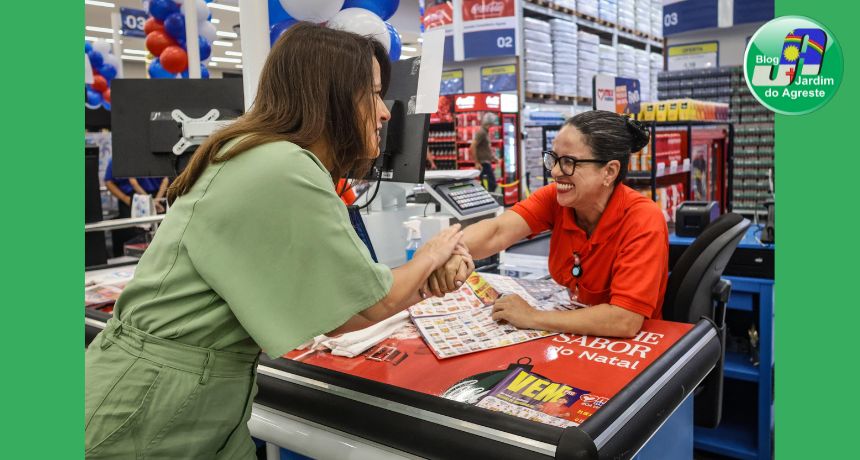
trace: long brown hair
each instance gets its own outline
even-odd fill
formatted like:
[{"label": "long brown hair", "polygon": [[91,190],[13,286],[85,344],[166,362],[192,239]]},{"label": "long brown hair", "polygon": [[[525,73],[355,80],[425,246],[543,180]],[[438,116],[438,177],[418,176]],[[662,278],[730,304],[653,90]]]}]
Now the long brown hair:
[{"label": "long brown hair", "polygon": [[[376,154],[368,143],[369,117],[376,117],[373,87],[373,57],[379,62],[384,94],[390,77],[390,65],[385,47],[374,39],[309,23],[302,22],[294,25],[274,44],[262,70],[254,103],[249,111],[228,126],[214,133],[196,150],[185,169],[176,179],[168,190],[168,201],[172,202],[189,191],[209,164],[226,161],[256,146],[277,141],[289,141],[305,149],[321,140],[327,147],[329,171],[335,181],[346,176],[364,177]],[[227,151],[221,152],[226,143],[242,135],[248,135]]]}]

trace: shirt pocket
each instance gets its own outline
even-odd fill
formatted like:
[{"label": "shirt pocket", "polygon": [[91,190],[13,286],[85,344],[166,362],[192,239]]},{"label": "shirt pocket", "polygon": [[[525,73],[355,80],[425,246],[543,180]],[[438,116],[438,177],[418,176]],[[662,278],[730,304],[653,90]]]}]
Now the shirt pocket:
[{"label": "shirt pocket", "polygon": [[[114,367],[112,372],[99,364],[97,356],[87,367],[88,379],[108,379],[113,382],[102,395],[87,395],[97,397],[100,401],[96,407],[88,408],[88,421],[85,431],[85,449],[88,457],[105,448],[114,451],[110,447],[115,441],[122,443],[123,434],[128,432],[139,420],[140,416],[151,402],[161,376],[161,366],[146,360],[123,353],[115,343],[112,347],[102,351],[103,355],[119,353],[125,354],[130,365]],[[114,446],[123,451],[133,451],[134,445]],[[105,359],[106,364],[116,364],[116,360]]]},{"label": "shirt pocket", "polygon": [[578,296],[579,302],[589,306],[597,305],[609,302],[611,295],[611,290],[608,288],[600,290],[592,290],[580,283],[578,287]]}]

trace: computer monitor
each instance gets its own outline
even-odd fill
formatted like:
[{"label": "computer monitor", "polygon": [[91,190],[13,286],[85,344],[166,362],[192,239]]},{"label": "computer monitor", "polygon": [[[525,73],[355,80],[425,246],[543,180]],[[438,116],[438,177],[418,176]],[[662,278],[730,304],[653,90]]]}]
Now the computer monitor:
[{"label": "computer monitor", "polygon": [[391,120],[386,123],[381,132],[382,141],[380,145],[381,153],[368,175],[367,179],[411,183],[423,183],[424,177],[429,127],[429,114],[415,114],[420,66],[420,57],[392,62],[390,84],[384,98],[387,107],[391,113]]},{"label": "computer monitor", "polygon": [[233,120],[244,112],[244,101],[242,79],[116,79],[112,84],[112,113],[111,118],[113,150],[113,174],[117,177],[175,177],[181,172],[196,147],[192,146],[177,154],[173,149],[183,136],[181,125],[173,118],[173,111],[178,109],[186,116],[192,118],[204,117],[214,109],[218,110],[218,120]]}]

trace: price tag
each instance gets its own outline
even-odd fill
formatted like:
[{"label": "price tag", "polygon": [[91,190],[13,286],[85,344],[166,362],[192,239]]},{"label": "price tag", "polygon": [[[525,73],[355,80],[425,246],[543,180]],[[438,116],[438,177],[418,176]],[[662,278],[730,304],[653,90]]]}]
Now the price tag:
[{"label": "price tag", "polygon": [[670,164],[670,168],[669,174],[674,174],[678,172],[678,164],[677,160],[671,160]]},{"label": "price tag", "polygon": [[665,164],[663,163],[658,163],[657,165],[657,169],[656,176],[658,177],[662,177],[664,174],[665,176]]}]

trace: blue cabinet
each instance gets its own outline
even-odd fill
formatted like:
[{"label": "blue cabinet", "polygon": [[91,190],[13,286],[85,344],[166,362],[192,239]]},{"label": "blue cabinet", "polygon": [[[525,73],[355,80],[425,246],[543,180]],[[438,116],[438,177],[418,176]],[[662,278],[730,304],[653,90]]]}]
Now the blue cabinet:
[{"label": "blue cabinet", "polygon": [[[774,361],[773,338],[774,308],[774,282],[772,274],[762,274],[758,276],[743,276],[725,275],[724,278],[732,282],[732,291],[728,306],[728,319],[735,315],[746,315],[755,321],[759,336],[759,365],[754,365],[747,354],[727,352],[725,363],[723,415],[720,426],[715,429],[695,427],[695,448],[739,459],[772,459],[773,417],[773,367]],[[757,238],[761,231],[760,226],[752,226],[738,248],[738,252],[749,251],[774,251],[774,245],[761,244]],[[670,236],[670,244],[675,247],[689,245],[693,239]],[[730,260],[726,273],[732,273]]]}]

